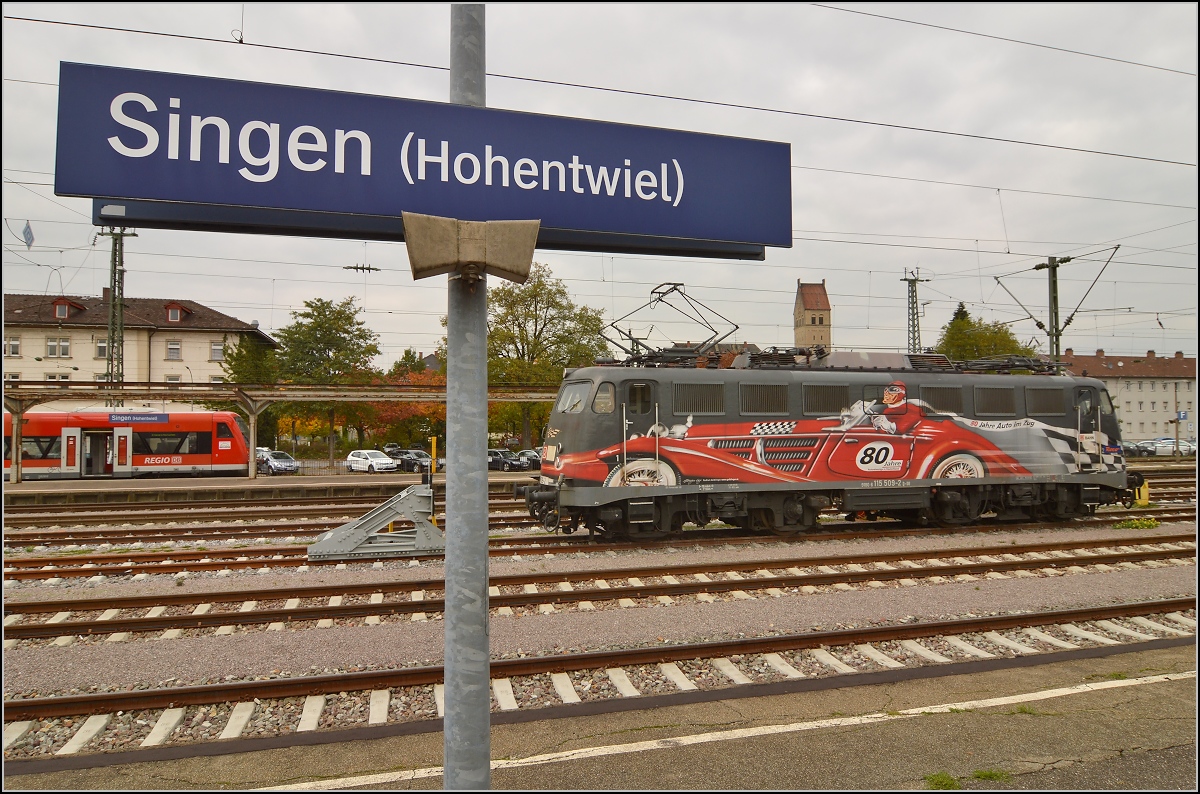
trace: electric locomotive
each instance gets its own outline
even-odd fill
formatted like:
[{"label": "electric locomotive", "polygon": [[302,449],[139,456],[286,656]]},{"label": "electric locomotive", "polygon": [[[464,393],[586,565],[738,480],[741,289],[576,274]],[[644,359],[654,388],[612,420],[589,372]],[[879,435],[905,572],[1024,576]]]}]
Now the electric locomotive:
[{"label": "electric locomotive", "polygon": [[524,490],[530,514],[568,533],[584,527],[595,534],[648,539],[681,532],[685,522],[703,526],[716,519],[751,530],[790,535],[815,527],[819,513],[831,507],[853,516],[896,518],[911,524],[966,525],[988,514],[1002,520],[1062,520],[1094,513],[1098,506],[1127,500],[1141,476],[1126,471],[1113,403],[1100,380],[1062,373],[1057,365],[1025,357],[955,363],[935,354],[825,352],[820,346],[740,354],[728,368],[709,368],[701,358],[604,364],[567,371],[544,434],[540,484]]}]

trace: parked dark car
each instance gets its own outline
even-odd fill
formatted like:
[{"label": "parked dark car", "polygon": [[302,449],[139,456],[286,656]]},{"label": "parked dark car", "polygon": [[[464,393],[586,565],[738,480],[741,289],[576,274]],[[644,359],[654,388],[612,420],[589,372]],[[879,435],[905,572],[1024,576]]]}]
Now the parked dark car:
[{"label": "parked dark car", "polygon": [[1130,441],[1121,441],[1122,453],[1126,459],[1145,456],[1149,453],[1143,449],[1139,443]]},{"label": "parked dark car", "polygon": [[488,470],[515,471],[527,471],[531,468],[529,461],[519,457],[514,453],[508,450],[496,449],[489,449],[487,453],[488,455]]},{"label": "parked dark car", "polygon": [[[432,461],[432,456],[423,450],[419,449],[409,449],[407,451],[417,463],[418,467],[413,469],[413,471],[427,471]],[[439,457],[437,461],[437,471],[445,471],[446,462],[443,457]]]},{"label": "parked dark car", "polygon": [[395,457],[395,453],[401,451],[405,451],[401,444],[390,442],[383,445],[382,451],[386,454],[392,457]]},{"label": "parked dark car", "polygon": [[541,466],[541,456],[537,451],[530,449],[525,449],[516,453],[518,457],[526,460],[529,462],[531,470],[540,470]]},{"label": "parked dark car", "polygon": [[398,466],[401,471],[412,472],[419,472],[422,468],[422,464],[412,451],[398,448],[386,452],[390,457],[397,462]]}]

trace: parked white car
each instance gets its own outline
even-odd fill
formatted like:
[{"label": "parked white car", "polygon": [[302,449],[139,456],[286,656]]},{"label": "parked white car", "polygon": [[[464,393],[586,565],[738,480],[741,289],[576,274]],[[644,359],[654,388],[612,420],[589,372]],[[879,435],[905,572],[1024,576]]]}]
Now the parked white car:
[{"label": "parked white car", "polygon": [[383,452],[376,450],[354,450],[347,456],[347,466],[350,471],[363,471],[371,473],[396,470],[398,466],[397,462]]}]

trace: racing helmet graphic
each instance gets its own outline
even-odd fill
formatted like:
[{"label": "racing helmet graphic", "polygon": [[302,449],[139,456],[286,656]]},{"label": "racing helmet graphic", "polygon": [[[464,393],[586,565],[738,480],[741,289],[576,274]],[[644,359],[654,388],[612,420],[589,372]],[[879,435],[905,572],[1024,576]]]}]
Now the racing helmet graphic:
[{"label": "racing helmet graphic", "polygon": [[906,400],[906,389],[904,384],[899,381],[894,381],[883,389],[882,402],[887,408],[900,408],[905,406]]}]

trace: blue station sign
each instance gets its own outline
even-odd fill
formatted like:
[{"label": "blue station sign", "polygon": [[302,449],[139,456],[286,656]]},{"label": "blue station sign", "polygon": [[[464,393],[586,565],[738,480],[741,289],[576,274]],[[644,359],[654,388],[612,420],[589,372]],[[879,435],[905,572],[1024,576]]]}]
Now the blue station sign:
[{"label": "blue station sign", "polygon": [[94,198],[96,223],[347,237],[359,239],[403,239],[401,211],[471,220],[541,220],[539,247],[611,251],[636,251],[761,258],[765,246],[792,246],[790,144],[441,103],[63,62],[60,68],[55,194]]}]

